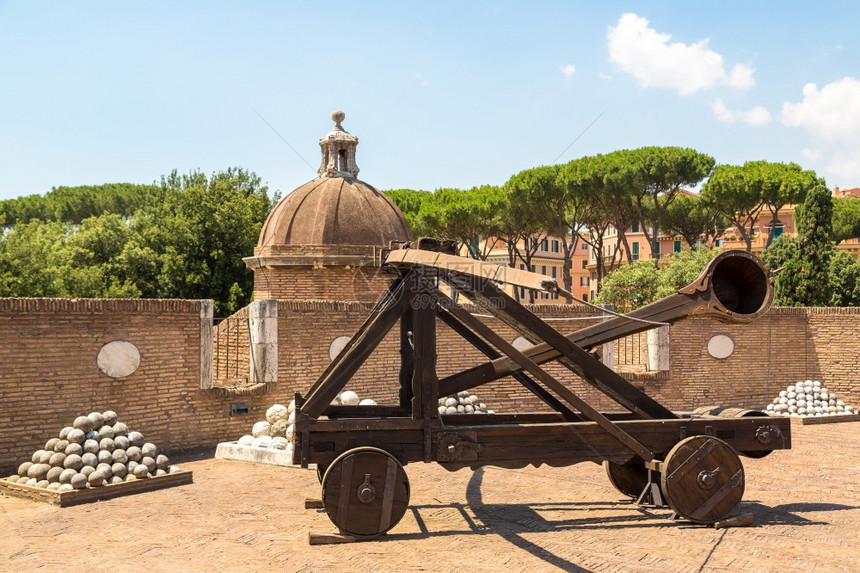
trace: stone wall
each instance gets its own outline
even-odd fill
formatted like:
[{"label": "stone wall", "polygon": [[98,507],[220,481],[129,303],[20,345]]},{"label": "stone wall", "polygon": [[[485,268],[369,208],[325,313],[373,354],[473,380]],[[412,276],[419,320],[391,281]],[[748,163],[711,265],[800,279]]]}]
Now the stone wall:
[{"label": "stone wall", "polygon": [[[116,411],[120,419],[168,452],[213,445],[246,433],[254,420],[261,419],[270,403],[266,397],[228,398],[221,392],[201,389],[201,310],[210,301],[168,300],[124,300],[10,299],[0,299],[0,472],[10,472],[79,415],[110,409]],[[131,342],[139,349],[140,363],[136,371],[123,378],[112,378],[101,372],[96,358],[103,345],[116,340]],[[250,416],[230,417],[230,402],[249,402]]]},{"label": "stone wall", "polygon": [[[113,408],[125,422],[167,451],[213,446],[248,433],[253,422],[264,418],[266,408],[277,402],[287,404],[296,391],[304,393],[330,362],[330,347],[335,338],[351,336],[368,316],[368,305],[354,302],[279,300],[278,305],[278,382],[249,393],[217,387],[224,382],[215,376],[212,390],[202,389],[201,332],[206,332],[200,313],[208,301],[142,300],[0,299],[0,472],[10,471],[78,415]],[[688,410],[705,404],[761,409],[785,386],[806,378],[819,379],[849,405],[860,405],[860,309],[778,308],[751,324],[728,324],[709,318],[690,318],[672,325],[670,371],[653,374],[625,373],[626,377],[671,409]],[[382,403],[397,403],[399,360],[399,326],[395,326],[346,388]],[[547,410],[543,403],[509,377],[472,390],[489,408],[501,412]],[[485,361],[483,356],[441,322],[438,326],[438,370],[440,377]],[[96,358],[102,346],[116,339],[133,343],[140,351],[140,368],[124,378],[110,378],[99,369]],[[595,323],[593,310],[580,306],[538,305],[529,307],[564,333]],[[556,364],[547,369],[600,411],[619,410],[618,406]],[[713,334],[728,334],[735,342],[734,354],[724,360],[710,357],[706,344]],[[510,342],[517,335],[494,318],[480,318]],[[231,416],[231,403],[247,402],[249,416]],[[247,369],[247,341],[243,335],[239,355]],[[226,335],[216,328],[212,338]]]}]

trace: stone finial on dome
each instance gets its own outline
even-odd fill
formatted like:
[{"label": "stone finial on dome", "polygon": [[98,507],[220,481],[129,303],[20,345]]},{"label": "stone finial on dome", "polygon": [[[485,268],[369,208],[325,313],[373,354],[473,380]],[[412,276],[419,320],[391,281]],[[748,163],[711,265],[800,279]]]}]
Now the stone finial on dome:
[{"label": "stone finial on dome", "polygon": [[355,154],[358,141],[357,137],[346,132],[342,127],[341,123],[345,118],[345,113],[339,110],[332,113],[331,118],[336,124],[332,131],[319,140],[322,154],[322,161],[318,172],[321,177],[341,177],[355,179],[359,171],[355,159]]}]

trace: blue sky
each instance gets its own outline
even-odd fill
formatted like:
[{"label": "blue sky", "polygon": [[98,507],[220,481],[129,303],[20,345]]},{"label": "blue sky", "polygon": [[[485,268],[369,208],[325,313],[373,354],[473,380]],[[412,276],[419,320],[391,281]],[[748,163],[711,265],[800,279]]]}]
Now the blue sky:
[{"label": "blue sky", "polygon": [[[795,161],[843,188],[860,186],[860,4],[825,1],[814,2],[337,2],[0,2],[0,199],[48,191],[55,186],[121,182],[150,183],[173,169],[212,172],[239,165],[257,173],[273,189],[285,193],[313,178],[319,163],[318,139],[330,129],[333,109],[346,111],[345,128],[360,138],[357,157],[362,179],[382,189],[460,187],[502,183],[522,169],[625,148],[658,145],[687,146],[713,155],[719,163],[738,164],[748,160]],[[258,111],[313,166],[312,170],[257,116]]]}]

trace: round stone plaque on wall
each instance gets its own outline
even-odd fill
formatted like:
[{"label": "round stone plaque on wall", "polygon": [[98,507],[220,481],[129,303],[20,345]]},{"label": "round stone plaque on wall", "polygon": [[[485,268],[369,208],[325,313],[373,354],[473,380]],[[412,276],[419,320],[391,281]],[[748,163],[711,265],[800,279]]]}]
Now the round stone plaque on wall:
[{"label": "round stone plaque on wall", "polygon": [[329,351],[330,359],[334,360],[339,354],[350,340],[350,336],[341,336],[334,339],[330,345]]},{"label": "round stone plaque on wall", "polygon": [[734,342],[732,338],[725,334],[716,334],[709,339],[707,347],[710,355],[715,358],[720,359],[724,359],[732,355],[734,351]]},{"label": "round stone plaque on wall", "polygon": [[517,336],[512,342],[512,346],[521,352],[524,350],[533,346],[534,345],[522,336]]},{"label": "round stone plaque on wall", "polygon": [[140,354],[138,348],[130,342],[117,340],[108,343],[100,348],[97,358],[97,364],[101,371],[107,375],[114,378],[120,378],[128,376],[136,371],[140,363]]}]

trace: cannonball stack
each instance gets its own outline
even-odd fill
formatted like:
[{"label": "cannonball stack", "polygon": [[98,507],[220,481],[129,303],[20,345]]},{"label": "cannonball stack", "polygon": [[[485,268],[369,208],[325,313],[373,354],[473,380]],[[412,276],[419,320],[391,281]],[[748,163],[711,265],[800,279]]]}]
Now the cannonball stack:
[{"label": "cannonball stack", "polygon": [[789,386],[775,397],[772,403],[767,405],[766,410],[768,414],[797,417],[818,417],[857,414],[857,408],[848,406],[825,387],[819,381],[805,380]]},{"label": "cannonball stack", "polygon": [[33,453],[31,460],[20,465],[16,474],[8,477],[7,481],[59,492],[98,487],[180,472],[179,466],[170,465],[168,457],[160,453],[155,445],[146,441],[142,433],[130,430],[126,424],[119,421],[115,412],[107,411],[103,413],[93,412],[86,416],[78,416],[71,425],[62,429],[57,438],[50,438],[43,448]]},{"label": "cannonball stack", "polygon": [[486,404],[480,402],[477,396],[469,393],[468,391],[461,391],[455,396],[440,398],[438,402],[438,410],[440,414],[464,414],[479,413],[494,414],[494,411],[488,410]]},{"label": "cannonball stack", "polygon": [[[237,445],[267,448],[286,451],[288,457],[292,457],[295,432],[294,428],[295,418],[295,399],[286,407],[280,404],[273,405],[266,411],[266,420],[257,422],[253,425],[251,434],[243,436],[237,441]],[[371,399],[360,399],[354,391],[345,391],[332,402],[333,405],[376,405],[375,401]]]}]

